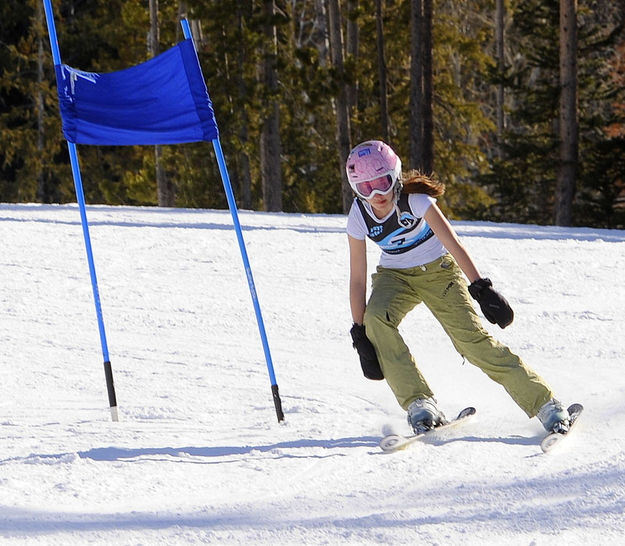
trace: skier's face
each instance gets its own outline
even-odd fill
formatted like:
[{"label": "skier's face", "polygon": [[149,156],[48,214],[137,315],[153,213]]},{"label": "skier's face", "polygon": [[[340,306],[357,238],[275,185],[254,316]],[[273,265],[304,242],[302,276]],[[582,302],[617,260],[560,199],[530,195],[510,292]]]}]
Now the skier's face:
[{"label": "skier's face", "polygon": [[389,212],[393,205],[394,201],[394,194],[389,192],[389,193],[383,195],[378,193],[376,193],[367,200],[376,213],[377,217],[383,217]]}]

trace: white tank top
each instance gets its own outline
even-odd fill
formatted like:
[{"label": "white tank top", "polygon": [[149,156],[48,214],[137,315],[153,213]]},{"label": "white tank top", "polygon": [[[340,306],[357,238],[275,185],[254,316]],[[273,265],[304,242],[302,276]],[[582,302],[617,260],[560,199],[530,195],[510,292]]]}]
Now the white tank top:
[{"label": "white tank top", "polygon": [[347,228],[347,233],[356,239],[363,240],[367,237],[377,244],[382,249],[379,265],[389,268],[405,269],[430,263],[448,252],[423,218],[424,214],[436,200],[425,194],[411,194],[401,193],[397,205],[386,217],[378,220],[369,204],[358,199],[354,200],[348,217]]}]

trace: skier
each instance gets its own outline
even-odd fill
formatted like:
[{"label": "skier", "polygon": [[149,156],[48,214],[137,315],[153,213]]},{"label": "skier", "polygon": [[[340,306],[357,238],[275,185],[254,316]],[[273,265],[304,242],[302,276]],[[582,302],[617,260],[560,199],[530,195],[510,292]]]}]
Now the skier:
[{"label": "skier", "polygon": [[[505,298],[494,289],[490,280],[482,277],[476,265],[435,202],[444,192],[443,184],[412,170],[402,177],[401,160],[387,144],[374,140],[361,143],[350,152],[346,165],[348,180],[356,195],[348,217],[347,228],[350,253],[350,302],[353,324],[350,332],[365,376],[370,379],[386,380],[401,407],[407,411],[407,419],[416,435],[448,422],[437,406],[433,393],[418,368],[397,328],[404,316],[422,301],[441,324],[458,352],[503,387],[529,417],[537,416],[548,432],[567,432],[569,424],[569,414],[544,381],[507,347],[497,341],[483,328],[469,296],[478,302],[485,317],[492,323],[504,328],[513,321],[513,312]],[[372,278],[372,288],[368,303],[366,299],[367,270],[366,237],[378,244],[382,251],[378,267]],[[467,287],[463,272],[471,283]]]}]

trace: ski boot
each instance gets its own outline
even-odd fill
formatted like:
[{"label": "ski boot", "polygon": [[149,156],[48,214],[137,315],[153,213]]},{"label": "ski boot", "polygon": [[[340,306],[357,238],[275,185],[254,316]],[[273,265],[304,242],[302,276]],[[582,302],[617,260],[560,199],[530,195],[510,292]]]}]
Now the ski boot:
[{"label": "ski boot", "polygon": [[544,427],[548,432],[553,432],[566,433],[569,428],[569,414],[566,408],[556,399],[552,399],[541,407],[537,415],[538,418]]},{"label": "ski boot", "polygon": [[410,404],[407,411],[407,418],[409,424],[416,435],[424,433],[440,425],[446,424],[448,422],[444,415],[436,406],[436,401],[432,398],[418,399]]}]

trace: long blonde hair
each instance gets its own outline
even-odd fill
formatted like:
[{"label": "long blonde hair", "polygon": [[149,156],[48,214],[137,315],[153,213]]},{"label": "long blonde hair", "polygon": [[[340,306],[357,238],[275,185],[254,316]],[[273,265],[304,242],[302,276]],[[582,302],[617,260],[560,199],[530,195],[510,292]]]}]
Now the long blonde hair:
[{"label": "long blonde hair", "polygon": [[417,193],[426,194],[432,197],[439,197],[443,195],[445,190],[445,184],[442,182],[426,175],[417,170],[411,170],[403,174],[402,179],[403,185],[402,192],[410,194]]}]

